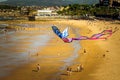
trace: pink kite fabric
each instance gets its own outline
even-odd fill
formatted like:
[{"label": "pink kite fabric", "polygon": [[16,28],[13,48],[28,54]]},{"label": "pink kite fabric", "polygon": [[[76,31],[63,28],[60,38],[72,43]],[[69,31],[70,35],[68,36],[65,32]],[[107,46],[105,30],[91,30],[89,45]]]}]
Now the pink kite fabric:
[{"label": "pink kite fabric", "polygon": [[74,40],[95,40],[104,39],[104,40],[111,36],[112,34],[112,30],[103,30],[105,31],[100,32],[102,33],[94,34],[90,37],[85,36],[81,36],[78,38],[62,38],[63,41],[69,43],[73,41]]}]

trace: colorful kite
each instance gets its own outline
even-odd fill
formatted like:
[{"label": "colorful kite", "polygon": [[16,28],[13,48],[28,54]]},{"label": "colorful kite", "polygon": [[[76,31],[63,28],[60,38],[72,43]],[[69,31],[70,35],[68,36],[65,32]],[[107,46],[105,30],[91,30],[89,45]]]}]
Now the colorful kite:
[{"label": "colorful kite", "polygon": [[113,30],[105,30],[100,33],[94,34],[90,37],[85,36],[81,36],[78,38],[67,38],[68,34],[68,29],[67,27],[64,31],[63,29],[63,32],[59,32],[61,31],[55,26],[52,26],[52,28],[53,32],[65,42],[68,43],[72,42],[74,40],[95,40],[102,39],[106,39],[111,36],[113,32],[111,31]]}]

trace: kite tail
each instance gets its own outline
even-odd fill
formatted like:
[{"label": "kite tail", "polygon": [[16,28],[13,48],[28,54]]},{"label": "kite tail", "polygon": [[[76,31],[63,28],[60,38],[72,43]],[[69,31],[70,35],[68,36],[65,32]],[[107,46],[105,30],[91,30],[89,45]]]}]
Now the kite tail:
[{"label": "kite tail", "polygon": [[[102,39],[106,39],[111,36],[113,32],[111,31],[113,30],[105,30],[100,33],[92,35],[89,39],[92,40]],[[103,35],[109,35],[105,37],[103,37],[101,36],[105,36]]]},{"label": "kite tail", "polygon": [[[103,30],[105,31],[100,32],[102,33],[94,34],[90,37],[85,36],[81,36],[78,38],[72,38],[72,40],[95,40],[102,39],[106,39],[111,36],[113,32],[111,31],[113,30]],[[106,37],[103,37],[104,36]]]},{"label": "kite tail", "polygon": [[110,35],[111,37],[114,32],[111,30],[105,30],[101,33],[104,35],[109,35],[105,37],[102,38],[106,39],[110,37]]},{"label": "kite tail", "polygon": [[72,38],[72,40],[85,40],[90,39],[86,36],[81,36],[78,38]]}]

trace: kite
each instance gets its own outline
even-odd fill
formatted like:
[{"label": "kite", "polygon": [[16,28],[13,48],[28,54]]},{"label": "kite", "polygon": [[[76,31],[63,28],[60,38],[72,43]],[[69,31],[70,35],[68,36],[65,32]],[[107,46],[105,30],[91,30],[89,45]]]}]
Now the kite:
[{"label": "kite", "polygon": [[113,32],[111,31],[113,30],[105,30],[99,33],[95,34],[94,34],[90,37],[85,36],[81,36],[77,38],[68,38],[69,34],[68,33],[68,28],[65,29],[65,31],[64,29],[62,33],[56,26],[52,26],[52,29],[55,34],[65,42],[68,43],[72,42],[74,40],[95,40],[104,39],[104,40],[111,36]]}]

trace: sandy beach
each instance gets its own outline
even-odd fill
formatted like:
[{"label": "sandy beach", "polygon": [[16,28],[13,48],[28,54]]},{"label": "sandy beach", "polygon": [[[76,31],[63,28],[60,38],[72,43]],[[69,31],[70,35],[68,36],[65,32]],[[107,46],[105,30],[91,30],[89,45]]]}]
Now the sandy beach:
[{"label": "sandy beach", "polygon": [[[24,60],[22,61],[25,63],[20,64],[19,65],[20,61],[17,62],[17,65],[13,65],[7,66],[5,67],[8,68],[12,67],[12,71],[11,69],[8,74],[4,76],[0,76],[0,80],[119,80],[120,78],[119,73],[120,75],[120,61],[119,63],[120,57],[120,49],[119,51],[120,45],[120,30],[114,33],[111,37],[106,40],[88,40],[74,41],[71,43],[65,43],[60,39],[52,32],[51,27],[53,25],[55,25],[62,30],[67,27],[69,28],[69,37],[78,37],[82,35],[83,36],[90,36],[93,34],[98,33],[106,29],[110,29],[114,30],[115,28],[119,29],[120,25],[120,21],[112,21],[96,20],[92,21],[86,20],[57,20],[53,21],[32,21],[34,22],[26,21],[25,21],[19,23],[25,24],[31,24],[31,26],[41,26],[37,28],[36,29],[31,27],[31,29],[34,29],[33,33],[31,34],[24,32],[23,33],[18,31],[19,32],[16,31],[14,35],[17,37],[18,35],[18,41],[21,36],[25,35],[32,38],[29,38],[21,39],[19,43],[22,44],[27,44],[25,45],[20,46],[20,48],[23,47],[27,48],[31,49],[34,48],[38,50],[32,53],[34,54],[28,53],[30,52],[24,53],[26,55]],[[77,66],[78,64],[82,64],[84,69],[80,72],[76,72]],[[67,75],[66,69],[67,67],[71,67],[72,68],[72,72],[70,76]],[[20,22],[12,21],[14,22],[0,22],[0,24],[7,23],[16,24]],[[38,73],[36,70],[36,65],[40,63],[40,70]],[[30,43],[31,45],[36,44],[40,45],[30,47],[32,48],[29,48]],[[0,45],[0,51],[5,50],[3,49],[5,48]],[[14,52],[17,49],[11,48]],[[25,32],[27,29],[29,32],[30,28],[26,28]],[[13,36],[9,35],[8,37],[9,39]],[[41,43],[45,43],[44,44],[39,44],[39,43],[39,40]],[[84,48],[86,51],[86,53],[84,53]],[[1,70],[4,68],[0,66]],[[3,45],[5,44],[0,43]],[[45,37],[42,36],[46,35],[45,36]],[[14,43],[14,42],[15,41],[11,42]],[[19,54],[21,54],[20,51]],[[33,42],[35,41],[36,43]],[[16,54],[18,53],[13,53]],[[3,64],[5,63],[0,63]]]}]

